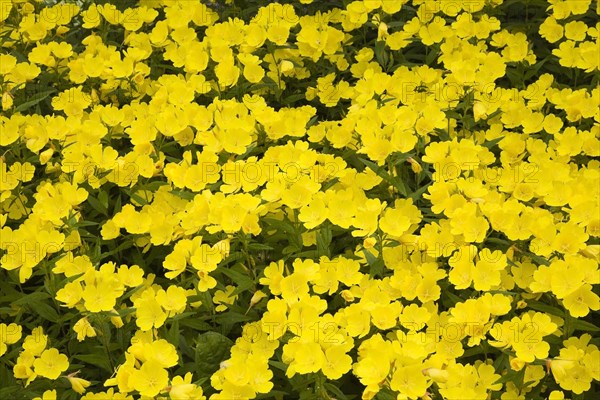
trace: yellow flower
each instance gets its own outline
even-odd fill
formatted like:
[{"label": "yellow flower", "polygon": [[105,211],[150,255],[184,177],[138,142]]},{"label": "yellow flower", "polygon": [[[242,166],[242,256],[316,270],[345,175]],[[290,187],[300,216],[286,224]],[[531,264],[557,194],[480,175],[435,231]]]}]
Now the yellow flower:
[{"label": "yellow flower", "polygon": [[54,348],[46,350],[33,363],[35,373],[41,376],[54,380],[60,376],[62,372],[66,371],[69,365],[68,359],[66,355],[60,354],[58,350]]},{"label": "yellow flower", "polygon": [[6,352],[7,348],[6,344],[13,344],[20,340],[22,335],[22,327],[14,323],[6,324],[2,323],[0,326],[0,357]]},{"label": "yellow flower", "polygon": [[113,292],[113,288],[112,283],[101,283],[97,285],[86,285],[82,294],[82,298],[84,301],[84,306],[88,311],[92,312],[109,311],[114,308],[116,301],[116,297]]},{"label": "yellow flower", "polygon": [[283,273],[284,271],[284,262],[285,261],[281,260],[277,262],[271,262],[268,266],[264,268],[263,272],[264,276],[259,279],[259,283],[262,285],[268,286],[272,294],[277,295],[281,294],[281,283],[284,277]]},{"label": "yellow flower", "polygon": [[422,372],[422,364],[416,364],[398,368],[395,370],[390,383],[391,388],[398,391],[403,395],[408,396],[408,398],[417,398],[424,395],[430,383],[427,378]]},{"label": "yellow flower", "polygon": [[236,290],[235,286],[227,285],[225,291],[219,290],[216,291],[213,297],[213,303],[217,305],[215,308],[216,311],[219,312],[227,310],[228,306],[234,304],[238,296],[232,293]]},{"label": "yellow flower", "polygon": [[167,315],[157,301],[155,291],[151,288],[144,291],[138,299],[134,300],[134,305],[136,309],[136,325],[145,332],[153,328],[158,328],[163,325],[167,317]]},{"label": "yellow flower", "polygon": [[288,363],[288,368],[286,372],[286,376],[292,378],[296,373],[305,374],[319,371],[322,367],[325,361],[325,356],[321,347],[318,343],[312,342],[301,343],[301,342],[287,343],[283,348],[283,360]]},{"label": "yellow flower", "polygon": [[23,345],[23,349],[29,352],[35,356],[40,355],[45,349],[47,345],[48,339],[48,335],[43,334],[43,329],[41,326],[33,329],[30,336],[29,334],[25,339]]},{"label": "yellow flower", "polygon": [[169,312],[170,316],[177,314],[184,311],[187,304],[187,298],[185,289],[181,287],[174,285],[170,285],[166,291],[161,289],[156,293],[156,300],[165,311]]},{"label": "yellow flower", "polygon": [[206,400],[206,398],[203,394],[202,388],[192,383],[192,373],[185,373],[185,377],[177,376],[172,379],[171,386],[169,393],[170,398],[174,400]]},{"label": "yellow flower", "polygon": [[499,285],[501,281],[501,272],[507,267],[507,260],[506,255],[497,250],[493,252],[486,248],[479,253],[479,259],[476,264],[473,271],[473,281],[475,290],[483,291],[487,291]]},{"label": "yellow flower", "polygon": [[36,397],[32,400],[57,400],[57,393],[55,389],[51,389],[53,390],[45,390],[41,397]]},{"label": "yellow flower", "polygon": [[94,329],[91,325],[86,317],[85,317],[78,320],[73,327],[73,330],[77,333],[77,337],[78,341],[83,341],[87,337],[96,337],[96,333]]},{"label": "yellow flower", "polygon": [[133,384],[134,389],[138,391],[143,396],[153,397],[159,394],[168,384],[169,378],[167,370],[163,368],[156,360],[151,359],[143,363],[140,369],[133,372],[130,378]]}]

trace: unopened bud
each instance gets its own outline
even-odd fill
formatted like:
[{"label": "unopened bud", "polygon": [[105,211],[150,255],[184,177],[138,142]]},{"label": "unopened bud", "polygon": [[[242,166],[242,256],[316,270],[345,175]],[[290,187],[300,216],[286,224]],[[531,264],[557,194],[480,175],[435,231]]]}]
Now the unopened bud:
[{"label": "unopened bud", "polygon": [[96,89],[92,89],[91,93],[91,97],[90,95],[93,104],[97,104],[99,103],[99,99],[98,92],[97,93]]},{"label": "unopened bud", "polygon": [[448,371],[442,369],[434,368],[427,368],[422,371],[425,376],[429,376],[431,379],[437,383],[443,383],[447,382],[449,375]]},{"label": "unopened bud", "polygon": [[512,369],[516,371],[520,371],[526,364],[526,362],[521,359],[517,358],[514,358],[510,360],[510,365]]},{"label": "unopened bud", "polygon": [[5,110],[12,108],[13,104],[13,98],[10,92],[7,91],[7,92],[2,93],[1,101],[2,109]]},{"label": "unopened bud", "polygon": [[252,307],[265,297],[266,297],[266,295],[265,293],[261,291],[256,291],[258,292],[255,292],[250,301],[250,307]]},{"label": "unopened bud", "polygon": [[48,162],[54,153],[54,150],[52,149],[48,149],[40,153],[39,157],[40,161],[41,164],[44,165]]},{"label": "unopened bud", "polygon": [[584,255],[585,257],[590,258],[596,259],[600,257],[600,245],[588,245],[585,249],[580,251],[580,254]]},{"label": "unopened bud", "polygon": [[378,39],[379,41],[384,40],[388,37],[388,29],[387,25],[383,22],[381,22],[378,27]]},{"label": "unopened bud", "polygon": [[350,302],[354,301],[355,298],[353,294],[348,290],[344,290],[339,293],[346,302]]},{"label": "unopened bud", "polygon": [[113,325],[117,328],[121,328],[124,324],[122,318],[120,317],[115,309],[112,310],[116,315],[111,316],[110,320]]},{"label": "unopened bud", "polygon": [[377,242],[377,240],[376,239],[372,237],[369,237],[364,239],[363,244],[364,248],[369,249],[373,248]]},{"label": "unopened bud", "polygon": [[413,172],[417,174],[422,172],[423,169],[421,165],[415,160],[411,157],[409,157],[407,161],[411,164],[411,168],[413,171]]},{"label": "unopened bud", "polygon": [[288,60],[283,60],[280,64],[280,72],[286,72],[290,71],[294,68],[294,64],[290,61]]},{"label": "unopened bud", "polygon": [[67,378],[71,384],[73,391],[74,391],[79,394],[83,394],[86,390],[87,387],[90,386],[91,382],[81,378],[77,378],[73,376],[69,375],[71,376],[67,376]]},{"label": "unopened bud", "polygon": [[68,32],[69,32],[69,27],[61,25],[56,28],[55,32],[57,36],[61,36]]}]

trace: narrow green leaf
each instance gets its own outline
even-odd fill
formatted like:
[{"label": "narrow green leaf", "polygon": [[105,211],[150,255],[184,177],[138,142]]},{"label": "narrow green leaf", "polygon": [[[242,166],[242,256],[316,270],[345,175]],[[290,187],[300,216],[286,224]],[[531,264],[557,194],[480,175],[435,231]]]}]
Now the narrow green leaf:
[{"label": "narrow green leaf", "polygon": [[55,90],[57,89],[53,89],[39,93],[36,94],[32,100],[22,103],[14,108],[14,112],[22,112],[39,103],[45,99],[51,94],[57,91]]},{"label": "narrow green leaf", "polygon": [[359,157],[358,159],[366,166],[372,170],[389,184],[396,188],[400,194],[406,197],[408,194],[407,188],[401,179],[393,177],[382,167],[379,166],[375,163],[371,161]]}]

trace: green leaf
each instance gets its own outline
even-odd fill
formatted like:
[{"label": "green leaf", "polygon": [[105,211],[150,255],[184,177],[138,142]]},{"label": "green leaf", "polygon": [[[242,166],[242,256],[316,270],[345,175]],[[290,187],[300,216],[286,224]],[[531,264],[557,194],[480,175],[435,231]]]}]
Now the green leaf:
[{"label": "green leaf", "polygon": [[411,193],[409,197],[413,199],[413,203],[417,201],[419,199],[421,199],[423,193],[428,189],[431,184],[432,183],[429,183],[421,187],[415,191]]},{"label": "green leaf", "polygon": [[529,308],[542,312],[557,316],[562,318],[564,315],[564,311],[556,307],[553,307],[545,303],[540,302],[536,301],[528,301],[527,304]]},{"label": "green leaf", "polygon": [[290,233],[294,233],[295,229],[293,225],[289,222],[284,220],[279,220],[272,218],[263,218],[262,220],[269,225],[269,226],[274,228],[287,234]]},{"label": "green leaf", "polygon": [[490,149],[497,145],[504,137],[502,136],[503,137],[496,138],[492,140],[486,141],[482,145],[489,149]]},{"label": "green leaf", "polygon": [[270,251],[275,249],[271,246],[259,243],[252,243],[248,244],[248,249],[251,250],[263,250]]},{"label": "green leaf", "polygon": [[188,318],[180,320],[180,326],[185,327],[191,328],[197,331],[209,331],[214,328],[209,323],[193,318]]},{"label": "green leaf", "polygon": [[288,366],[288,365],[282,362],[274,360],[270,360],[269,359],[268,364],[275,368],[285,372],[287,370]]},{"label": "green leaf", "polygon": [[4,386],[7,384],[3,380],[3,386],[0,390],[0,398],[15,400],[22,399],[28,399],[28,397],[24,395],[23,388],[22,386],[17,384],[9,386]]},{"label": "green leaf", "polygon": [[308,251],[299,252],[294,255],[297,258],[315,258],[313,259],[319,258],[320,255],[318,251],[316,250],[306,250]]},{"label": "green leaf", "polygon": [[301,93],[297,94],[291,95],[281,100],[282,104],[287,105],[289,105],[298,101],[306,98],[306,96],[304,93]]},{"label": "green leaf", "polygon": [[28,304],[33,312],[36,313],[46,320],[53,322],[58,322],[59,316],[56,310],[45,302],[37,301],[39,302],[31,302]]},{"label": "green leaf", "polygon": [[430,47],[428,48],[428,52],[425,59],[425,64],[428,65],[432,65],[437,58],[438,56],[438,51],[437,46],[433,47]]},{"label": "green leaf", "polygon": [[170,321],[179,321],[187,318],[195,314],[196,313],[192,311],[188,311],[188,312],[181,313],[169,318]]},{"label": "green leaf", "polygon": [[97,261],[100,261],[119,252],[132,247],[133,246],[133,242],[129,240],[126,241],[113,250],[101,254],[101,255]]},{"label": "green leaf", "polygon": [[386,66],[388,61],[388,57],[385,51],[386,43],[385,41],[378,41],[375,46],[375,54],[378,62],[382,67]]},{"label": "green leaf", "polygon": [[333,393],[336,397],[337,398],[343,400],[348,399],[346,395],[339,388],[333,384],[328,382],[327,382],[323,385],[327,391]]},{"label": "green leaf", "polygon": [[324,256],[331,257],[330,247],[332,239],[332,235],[331,228],[327,223],[321,227],[317,233],[317,249],[319,256],[323,255]]},{"label": "green leaf", "polygon": [[93,354],[88,354],[74,355],[73,358],[77,359],[86,363],[88,363],[103,369],[111,373],[113,372],[105,354],[101,354],[91,353]]},{"label": "green leaf", "polygon": [[451,305],[451,307],[459,303],[466,301],[450,291],[445,291],[442,293],[445,293],[450,301]]},{"label": "green leaf", "polygon": [[220,333],[211,331],[198,335],[195,355],[195,359],[197,367],[198,378],[206,377],[210,377],[214,372],[218,370],[221,362],[228,358],[230,349],[233,343],[230,339]]},{"label": "green leaf", "polygon": [[384,263],[382,259],[378,257],[376,257],[370,252],[366,249],[362,249],[364,255],[370,268],[370,277],[381,277],[383,273],[384,267]]},{"label": "green leaf", "polygon": [[506,353],[502,353],[494,362],[493,366],[496,371],[500,371],[504,369],[505,369],[506,364],[508,364],[508,356]]},{"label": "green leaf", "polygon": [[299,252],[300,250],[296,245],[292,244],[293,245],[286,246],[286,247],[282,249],[282,254],[288,256],[295,253]]},{"label": "green leaf", "polygon": [[102,205],[104,209],[104,210],[108,210],[109,204],[108,193],[105,191],[103,190],[98,193],[98,199],[99,201]]},{"label": "green leaf", "polygon": [[269,399],[273,398],[278,399],[285,399],[291,394],[289,393],[284,391],[278,390],[270,390],[269,393],[259,394],[254,398],[258,400],[261,399]]},{"label": "green leaf", "polygon": [[92,196],[88,196],[87,200],[86,201],[92,208],[101,214],[108,216],[107,211],[107,206],[104,205],[102,201],[99,200]]},{"label": "green leaf", "polygon": [[392,390],[385,387],[379,391],[375,397],[376,400],[395,400],[397,397]]},{"label": "green leaf", "polygon": [[263,220],[270,227],[275,228],[278,232],[283,233],[286,238],[291,242],[288,251],[286,253],[286,249],[283,249],[283,254],[290,254],[301,250],[303,246],[303,243],[301,234],[291,222],[284,220],[279,220],[272,218],[264,218]]},{"label": "green leaf", "polygon": [[121,211],[122,209],[122,201],[120,193],[116,200],[113,209],[113,214],[115,214]]},{"label": "green leaf", "polygon": [[30,294],[29,294],[22,297],[12,302],[15,305],[23,305],[38,301],[43,300],[50,298],[49,294],[45,292],[35,292]]},{"label": "green leaf", "polygon": [[144,198],[134,193],[133,190],[124,190],[125,193],[133,200],[143,206],[144,205],[148,204],[148,201]]},{"label": "green leaf", "polygon": [[14,112],[22,112],[39,103],[45,99],[51,94],[57,91],[55,90],[57,89],[53,89],[39,93],[36,94],[32,100],[22,103],[14,108]]},{"label": "green leaf", "polygon": [[239,313],[231,311],[227,312],[222,314],[219,314],[214,317],[214,321],[220,324],[235,324],[243,322],[251,321],[252,317]]},{"label": "green leaf", "polygon": [[254,285],[254,281],[245,274],[237,271],[231,268],[219,267],[215,270],[222,273],[228,277],[239,287],[249,288]]},{"label": "green leaf", "polygon": [[318,122],[318,117],[319,116],[315,115],[308,121],[306,128],[307,129],[314,125]]},{"label": "green leaf", "polygon": [[577,330],[582,331],[587,331],[596,332],[600,331],[600,327],[586,321],[585,321],[578,319],[574,319],[572,322],[572,326],[576,332]]},{"label": "green leaf", "polygon": [[493,383],[496,384],[510,382],[511,382],[515,383],[519,388],[521,384],[522,384],[526,368],[524,368],[519,371],[512,371],[512,370],[508,372],[496,381]]},{"label": "green leaf", "polygon": [[171,190],[170,193],[183,199],[188,200],[193,200],[196,195],[197,194],[181,190]]},{"label": "green leaf", "polygon": [[137,310],[136,309],[132,307],[127,307],[129,308],[119,309],[118,308],[117,312],[120,317],[124,317],[133,313]]},{"label": "green leaf", "polygon": [[[135,293],[145,287],[143,285],[139,285],[139,286],[134,287],[127,291],[121,298],[122,299],[126,299],[133,295]],[[122,309],[121,311],[123,311]]]},{"label": "green leaf", "polygon": [[19,385],[14,377],[13,372],[4,365],[0,365],[0,382],[2,382],[2,387],[0,390],[0,398],[9,399],[17,399],[21,398],[25,399],[25,396],[21,397],[16,397],[23,392],[23,386]]},{"label": "green leaf", "polygon": [[176,347],[180,346],[179,345],[179,320],[175,319],[177,320],[172,321],[171,327],[170,328],[165,336],[165,339]]},{"label": "green leaf", "polygon": [[358,159],[366,166],[372,170],[389,184],[396,188],[400,194],[406,197],[408,194],[407,188],[400,178],[396,177],[392,177],[384,168],[379,166],[375,163],[371,161],[359,157]]},{"label": "green leaf", "polygon": [[548,56],[535,64],[534,64],[532,68],[525,72],[524,76],[524,80],[527,80],[531,78],[537,74],[539,70],[539,69],[552,57]]}]

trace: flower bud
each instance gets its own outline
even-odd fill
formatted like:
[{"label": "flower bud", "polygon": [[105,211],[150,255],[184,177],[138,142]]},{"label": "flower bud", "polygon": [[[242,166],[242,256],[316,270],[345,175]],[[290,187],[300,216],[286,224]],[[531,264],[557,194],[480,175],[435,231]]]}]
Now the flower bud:
[{"label": "flower bud", "polygon": [[9,91],[2,93],[1,101],[2,109],[3,110],[7,110],[13,107],[13,98]]},{"label": "flower bud", "polygon": [[516,371],[520,371],[526,364],[526,362],[521,359],[517,358],[512,358],[510,361],[510,365],[512,369]]},{"label": "flower bud", "polygon": [[266,294],[261,291],[256,291],[258,292],[255,292],[250,301],[250,307],[251,307],[258,303],[262,298],[266,297]]},{"label": "flower bud", "polygon": [[381,41],[388,37],[388,29],[387,25],[383,22],[381,22],[378,27],[378,41]]},{"label": "flower bud", "polygon": [[411,164],[411,168],[413,171],[413,172],[417,174],[423,171],[423,169],[421,165],[415,160],[411,157],[409,157],[407,161]]},{"label": "flower bud", "polygon": [[40,164],[45,165],[50,159],[54,153],[54,150],[52,149],[48,149],[40,153],[39,157],[40,161]]},{"label": "flower bud", "polygon": [[348,290],[344,290],[339,293],[346,302],[350,302],[354,301],[355,298],[353,294]]},{"label": "flower bud", "polygon": [[365,238],[363,242],[363,245],[366,249],[370,249],[374,247],[377,242],[377,240],[376,239],[372,237],[367,237],[369,238]]},{"label": "flower bud", "polygon": [[90,381],[81,378],[77,378],[72,376],[67,376],[68,379],[71,384],[73,390],[78,393],[83,394],[85,392],[87,387],[91,385]]},{"label": "flower bud", "polygon": [[280,64],[280,72],[285,73],[283,72],[287,72],[293,69],[294,68],[294,64],[291,61],[287,60],[283,60]]},{"label": "flower bud", "polygon": [[423,370],[423,374],[430,377],[431,379],[437,383],[443,383],[447,382],[449,375],[448,371],[442,369],[434,368],[428,368]]}]

